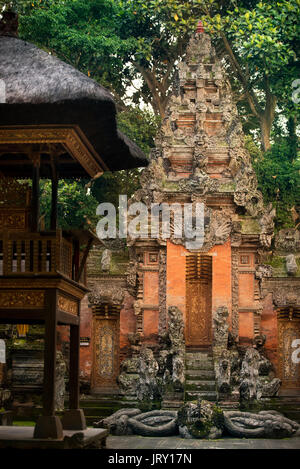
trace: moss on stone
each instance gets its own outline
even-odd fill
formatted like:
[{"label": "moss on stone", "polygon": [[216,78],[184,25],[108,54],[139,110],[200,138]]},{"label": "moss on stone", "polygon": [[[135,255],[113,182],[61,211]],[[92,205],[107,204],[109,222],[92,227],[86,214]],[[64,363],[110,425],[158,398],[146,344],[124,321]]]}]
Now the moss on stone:
[{"label": "moss on stone", "polygon": [[260,228],[259,224],[257,220],[249,217],[240,217],[241,225],[243,234],[259,234],[260,232]]},{"label": "moss on stone", "polygon": [[233,182],[227,182],[229,183],[224,183],[219,185],[218,190],[220,192],[234,192],[236,188],[236,184]]}]

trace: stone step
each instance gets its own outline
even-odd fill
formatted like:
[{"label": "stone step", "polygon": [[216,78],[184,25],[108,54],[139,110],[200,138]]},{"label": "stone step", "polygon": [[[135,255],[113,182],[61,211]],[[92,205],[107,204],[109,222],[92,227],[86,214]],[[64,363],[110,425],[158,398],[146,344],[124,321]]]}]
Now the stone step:
[{"label": "stone step", "polygon": [[165,410],[177,410],[183,406],[184,402],[185,401],[171,401],[165,400],[167,401],[163,401],[161,405],[161,408]]},{"label": "stone step", "polygon": [[214,371],[214,367],[213,363],[205,362],[200,362],[202,363],[196,362],[192,362],[190,363],[186,363],[186,370],[196,370],[203,371]]},{"label": "stone step", "polygon": [[187,380],[185,386],[186,391],[215,391],[216,387],[215,381],[206,381],[202,380],[203,381],[197,381]]},{"label": "stone step", "polygon": [[209,363],[213,364],[214,362],[212,358],[210,357],[202,358],[198,358],[186,357],[186,363],[188,363],[195,362],[200,364],[203,363]]},{"label": "stone step", "polygon": [[185,395],[185,398],[187,401],[201,399],[210,401],[215,402],[217,401],[217,393],[214,391],[187,391]]},{"label": "stone step", "polygon": [[206,359],[212,360],[213,358],[211,354],[203,353],[186,353],[185,355],[187,359],[191,359],[208,360]]},{"label": "stone step", "polygon": [[186,370],[185,376],[186,380],[206,380],[215,379],[215,373],[213,369],[205,370],[199,370],[198,368],[196,369],[190,369]]}]

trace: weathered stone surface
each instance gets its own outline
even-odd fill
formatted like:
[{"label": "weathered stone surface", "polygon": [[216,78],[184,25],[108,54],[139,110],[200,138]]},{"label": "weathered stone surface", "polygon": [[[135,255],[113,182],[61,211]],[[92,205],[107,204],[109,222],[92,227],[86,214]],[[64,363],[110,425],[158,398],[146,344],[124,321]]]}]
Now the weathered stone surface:
[{"label": "weathered stone surface", "polygon": [[300,245],[300,230],[295,228],[289,228],[287,229],[283,229],[279,231],[275,238],[275,247],[277,251],[282,251],[287,253],[291,253],[299,251]]},{"label": "weathered stone surface", "polygon": [[128,396],[136,396],[138,386],[140,378],[138,374],[134,373],[132,373],[122,372],[118,377],[119,391],[121,395]]},{"label": "weathered stone surface", "polygon": [[110,416],[106,418],[94,423],[94,428],[107,428],[112,435],[126,435],[135,434],[145,436],[171,436],[178,433],[177,420],[177,412],[165,410],[156,410],[144,413],[141,413],[141,409],[121,409]]},{"label": "weathered stone surface", "polygon": [[286,268],[288,275],[295,275],[297,272],[298,268],[295,256],[294,254],[288,254],[290,255],[286,256]]},{"label": "weathered stone surface", "polygon": [[129,418],[128,424],[131,429],[133,433],[144,436],[170,436],[174,435],[178,433],[177,420],[177,411],[159,410],[155,410],[146,413],[140,414],[134,417]]},{"label": "weathered stone surface", "polygon": [[109,249],[105,249],[102,254],[101,259],[101,269],[103,272],[107,272],[110,270],[111,256],[111,252]]},{"label": "weathered stone surface", "polygon": [[278,378],[274,378],[271,380],[267,378],[260,378],[259,387],[261,389],[261,393],[262,397],[273,397],[277,395],[281,385],[281,380]]},{"label": "weathered stone surface", "polygon": [[260,397],[258,393],[257,384],[259,374],[259,370],[260,354],[256,349],[252,348],[248,348],[243,359],[241,369],[241,374],[240,395],[242,399],[247,400],[251,400]]},{"label": "weathered stone surface", "polygon": [[227,350],[228,338],[228,331],[229,327],[228,322],[228,314],[229,316],[228,307],[222,306],[217,308],[217,309],[213,316],[214,332],[214,346],[223,348]]},{"label": "weathered stone surface", "polygon": [[217,366],[215,367],[216,373],[217,388],[220,393],[227,394],[231,391],[231,359],[229,351],[226,350],[225,349],[217,362]]},{"label": "weathered stone surface", "polygon": [[122,435],[127,435],[132,434],[131,428],[128,424],[129,418],[141,414],[141,409],[131,408],[129,409],[121,409],[116,412],[110,416],[106,418],[102,419],[97,422],[93,424],[94,428],[104,428],[108,429],[111,435],[121,436]]},{"label": "weathered stone surface", "polygon": [[224,424],[227,431],[233,436],[240,438],[284,438],[294,436],[299,436],[300,432],[300,426],[298,423],[288,419],[276,411],[262,411],[257,414],[247,412],[229,411],[224,413]]},{"label": "weathered stone surface", "polygon": [[138,366],[138,371],[139,379],[137,389],[137,396],[138,400],[142,401],[147,400],[152,400],[157,396],[158,392],[158,388],[157,375],[159,368],[158,364],[154,357],[153,352],[150,348],[142,347],[140,353],[139,361]]},{"label": "weathered stone surface", "polygon": [[223,411],[218,407],[210,402],[200,399],[197,401],[189,402],[184,404],[184,405],[178,412],[178,423],[180,435],[184,438],[198,438],[213,439],[221,437],[223,432]]},{"label": "weathered stone surface", "polygon": [[66,371],[67,369],[65,361],[63,357],[63,354],[59,351],[57,351],[56,356],[56,386],[55,403],[56,411],[60,411],[64,410],[64,403],[66,390],[65,381]]},{"label": "weathered stone surface", "polygon": [[185,379],[185,352],[184,329],[184,324],[182,312],[178,308],[174,306],[170,306],[168,310],[168,337],[171,345],[170,348],[169,353],[171,356],[172,361],[172,365],[171,376],[173,385],[175,390],[179,391],[183,390],[184,383]]}]

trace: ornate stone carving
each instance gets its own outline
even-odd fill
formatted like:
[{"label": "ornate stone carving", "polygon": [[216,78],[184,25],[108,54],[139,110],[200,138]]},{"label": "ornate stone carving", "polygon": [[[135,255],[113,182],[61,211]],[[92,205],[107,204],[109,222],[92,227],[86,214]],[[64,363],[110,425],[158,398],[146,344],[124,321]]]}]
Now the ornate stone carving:
[{"label": "ornate stone carving", "polygon": [[56,353],[56,379],[55,402],[55,407],[56,411],[64,411],[65,394],[66,390],[65,381],[65,377],[67,369],[66,364],[64,360],[62,352],[58,351]]},{"label": "ornate stone carving", "polygon": [[191,402],[185,403],[178,413],[178,424],[181,437],[186,438],[197,438],[212,439],[219,438],[223,432],[223,414],[222,410],[212,403],[204,400],[199,399],[197,402]]},{"label": "ornate stone carving", "polygon": [[272,204],[269,204],[265,209],[259,221],[261,227],[260,242],[263,247],[268,249],[271,245],[272,240],[274,236],[274,220],[276,213],[276,209],[272,207]]},{"label": "ornate stone carving", "polygon": [[228,328],[229,330],[228,317],[229,315],[228,308],[224,306],[220,306],[216,311],[213,316],[214,330],[214,346],[219,347],[223,349],[227,349],[228,339]]},{"label": "ornate stone carving", "polygon": [[292,275],[293,276],[297,273],[298,267],[295,256],[294,254],[288,254],[290,255],[286,256],[286,268],[288,275]]},{"label": "ornate stone carving", "polygon": [[245,400],[249,400],[256,399],[258,395],[257,383],[259,374],[259,366],[260,356],[258,351],[253,348],[249,348],[246,352],[245,356],[242,362],[241,371],[241,377],[240,392],[241,398]]},{"label": "ornate stone carving", "polygon": [[282,282],[281,284],[279,283],[275,286],[274,284],[273,295],[273,301],[276,306],[293,306],[300,305],[300,285],[291,285],[287,283]]},{"label": "ornate stone carving", "polygon": [[224,424],[226,429],[232,436],[240,438],[284,438],[294,436],[299,436],[300,432],[300,426],[298,423],[288,419],[276,411],[262,411],[256,414],[248,412],[232,411],[224,412]]},{"label": "ornate stone carving", "polygon": [[140,353],[138,369],[138,374],[140,378],[137,389],[137,396],[138,400],[142,401],[147,400],[153,400],[157,396],[158,392],[158,388],[157,381],[156,377],[158,372],[159,367],[157,362],[154,357],[152,350],[146,347],[142,347]]},{"label": "ornate stone carving", "polygon": [[124,300],[125,294],[125,289],[124,280],[122,279],[115,280],[113,283],[111,279],[104,278],[99,282],[93,286],[92,292],[88,294],[88,299],[90,304],[95,305],[107,304],[118,305],[122,305]]},{"label": "ornate stone carving", "polygon": [[279,231],[275,238],[275,246],[276,250],[281,251],[293,253],[293,252],[297,252],[300,248],[300,233],[299,229],[290,228],[288,229],[284,229]]},{"label": "ornate stone carving", "polygon": [[109,272],[110,268],[111,258],[111,252],[109,249],[105,249],[102,254],[101,259],[101,270],[104,272]]}]

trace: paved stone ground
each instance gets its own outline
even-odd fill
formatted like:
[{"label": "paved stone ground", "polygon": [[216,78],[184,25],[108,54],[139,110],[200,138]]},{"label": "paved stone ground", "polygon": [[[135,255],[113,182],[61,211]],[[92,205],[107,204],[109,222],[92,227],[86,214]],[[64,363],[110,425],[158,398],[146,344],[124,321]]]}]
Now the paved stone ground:
[{"label": "paved stone ground", "polygon": [[163,437],[156,438],[152,437],[130,436],[109,436],[107,439],[107,449],[153,449],[157,450],[164,449],[300,449],[300,438],[294,438],[277,440],[271,439],[248,439],[226,438],[219,440],[210,440],[184,439],[177,437]]}]

